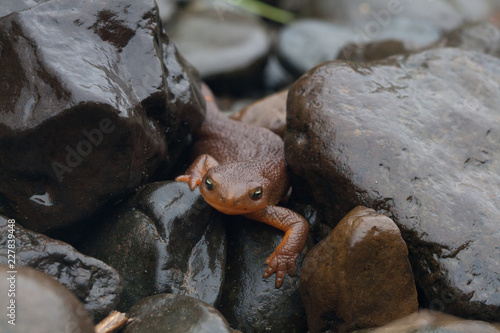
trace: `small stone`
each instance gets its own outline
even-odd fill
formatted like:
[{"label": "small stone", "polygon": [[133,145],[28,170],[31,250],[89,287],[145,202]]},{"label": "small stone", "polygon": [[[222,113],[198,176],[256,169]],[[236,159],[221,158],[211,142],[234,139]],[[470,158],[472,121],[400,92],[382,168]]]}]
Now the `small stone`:
[{"label": "small stone", "polygon": [[269,129],[283,138],[285,133],[286,125],[286,101],[288,93],[288,89],[283,91],[276,93],[255,102],[236,113],[231,115],[230,118],[246,123],[262,127]]},{"label": "small stone", "polygon": [[[109,314],[118,304],[123,287],[122,280],[115,270],[101,261],[84,255],[78,252],[70,245],[62,242],[23,228],[16,224],[12,224],[16,242],[15,254],[16,264],[32,268],[45,273],[53,278],[73,292],[80,300],[90,315],[95,321],[99,321]],[[7,250],[9,242],[8,233],[3,231],[0,235],[0,249],[4,250],[5,255],[0,256],[0,263],[8,264]],[[7,230],[9,219],[0,215],[0,230]]]},{"label": "small stone", "polygon": [[[16,273],[10,273],[11,269],[6,265],[0,264],[0,288],[4,293],[0,299],[0,306],[4,312],[0,325],[0,332],[32,332],[43,333],[66,332],[94,333],[94,328],[92,320],[82,305],[75,296],[62,285],[47,275],[30,268],[26,268],[18,266],[15,269]],[[13,290],[14,295],[9,296],[9,290]]]},{"label": "small stone", "polygon": [[442,333],[470,333],[474,332],[481,333],[500,333],[500,324],[495,325],[484,322],[467,320],[442,313],[428,310],[420,310],[420,311],[398,320],[382,327],[369,330],[364,330],[363,333]]},{"label": "small stone", "polygon": [[365,207],[358,206],[339,222],[332,233],[315,246],[306,256],[301,273],[300,290],[307,314],[309,332],[314,333],[328,329],[338,332],[347,332],[357,329],[374,327],[386,324],[417,311],[418,307],[417,294],[411,267],[408,258],[408,251],[398,228],[392,220]]},{"label": "small stone", "polygon": [[213,305],[218,304],[225,273],[226,240],[223,225],[215,212],[204,200],[197,189],[191,191],[185,182],[159,182],[146,185],[129,201],[125,203],[96,229],[87,239],[81,248],[83,252],[100,259],[112,266],[120,273],[124,282],[124,291],[117,309],[126,312],[130,307],[143,298],[155,294],[165,292],[193,296]]},{"label": "small stone", "polygon": [[293,176],[307,184],[305,189],[294,187],[294,193],[311,191],[321,222],[331,228],[355,206],[362,205],[388,216],[397,224],[407,244],[422,306],[456,315],[489,321],[500,318],[500,205],[500,173],[500,99],[496,89],[500,84],[500,59],[482,53],[454,48],[441,48],[405,56],[395,56],[379,62],[364,64],[335,61],[317,67],[302,77],[290,88],[287,103],[287,128],[285,138],[285,154]]},{"label": "small stone", "polygon": [[261,82],[262,78],[262,72],[266,63],[271,44],[270,36],[265,26],[257,19],[251,16],[232,10],[230,5],[219,4],[211,5],[203,8],[193,7],[182,14],[168,33],[186,59],[199,71],[204,81],[215,91],[220,91],[241,93]]},{"label": "small stone", "polygon": [[259,332],[278,332],[297,333],[306,331],[305,311],[300,299],[299,284],[300,268],[304,255],[300,255],[297,261],[297,271],[295,277],[286,276],[283,284],[280,288],[276,288],[274,275],[264,280],[262,276],[266,268],[265,261],[283,238],[283,232],[269,226],[237,216],[225,216],[228,229],[228,247],[227,270],[220,304],[218,308],[228,321],[232,327],[246,333]]},{"label": "small stone", "polygon": [[123,333],[180,333],[193,332],[228,333],[232,332],[227,322],[221,314],[215,308],[200,300],[188,296],[171,294],[157,294],[143,299],[132,307],[127,313],[127,317],[134,318],[133,322],[124,329]]}]

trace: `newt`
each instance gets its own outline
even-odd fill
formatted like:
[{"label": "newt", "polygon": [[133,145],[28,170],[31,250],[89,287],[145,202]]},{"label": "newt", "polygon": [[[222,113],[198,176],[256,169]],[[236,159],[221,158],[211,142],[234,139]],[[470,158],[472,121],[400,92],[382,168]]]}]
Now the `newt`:
[{"label": "newt", "polygon": [[194,133],[195,141],[192,155],[197,157],[184,174],[175,178],[176,181],[187,182],[192,190],[199,185],[199,191],[209,205],[222,213],[230,215],[242,215],[250,219],[268,224],[285,232],[284,238],[265,262],[268,265],[263,275],[264,279],[276,273],[276,288],[280,288],[287,273],[291,276],[295,275],[297,258],[304,248],[309,230],[309,224],[302,216],[286,208],[277,205],[287,194],[290,188],[290,182],[284,152],[284,144],[281,138],[270,130],[230,119],[220,112],[209,88],[203,85],[202,92],[206,99],[207,113],[204,122]]}]

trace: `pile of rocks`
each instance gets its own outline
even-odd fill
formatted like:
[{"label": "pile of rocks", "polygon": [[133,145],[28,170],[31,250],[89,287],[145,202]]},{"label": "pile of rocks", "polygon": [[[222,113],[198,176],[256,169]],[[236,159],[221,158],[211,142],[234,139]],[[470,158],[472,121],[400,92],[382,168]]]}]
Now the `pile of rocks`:
[{"label": "pile of rocks", "polygon": [[[496,4],[492,1],[478,1],[472,6],[462,1],[435,1],[431,4],[409,1],[271,1],[273,5],[294,11],[297,17],[309,17],[282,27],[236,10],[223,1],[199,2],[187,6],[163,0],[158,7],[153,0],[13,0],[0,3],[0,288],[15,293],[0,302],[9,315],[0,322],[0,331],[10,331],[13,319],[19,330],[94,332],[94,325],[116,309],[135,319],[122,332],[198,332],[303,332],[340,331],[407,332],[439,330],[499,332],[500,311],[500,87],[499,29],[487,21]],[[298,262],[298,276],[287,277],[281,289],[275,288],[274,279],[263,279],[264,261],[284,237],[277,229],[239,217],[222,215],[208,205],[198,191],[172,180],[188,163],[192,132],[205,118],[205,103],[199,89],[203,79],[220,95],[256,98],[273,93],[231,116],[237,120],[269,128],[284,138],[286,157],[292,177],[293,192],[286,206],[302,214],[311,223],[311,237]],[[448,313],[458,317],[417,310],[421,308]]]}]

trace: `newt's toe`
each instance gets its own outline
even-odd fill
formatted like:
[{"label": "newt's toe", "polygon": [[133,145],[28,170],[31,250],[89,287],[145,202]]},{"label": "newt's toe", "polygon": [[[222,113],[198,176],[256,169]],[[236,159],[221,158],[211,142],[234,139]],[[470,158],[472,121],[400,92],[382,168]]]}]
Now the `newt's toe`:
[{"label": "newt's toe", "polygon": [[175,178],[176,182],[177,181],[185,182],[189,184],[191,190],[194,190],[196,186],[200,184],[201,180],[202,179],[199,179],[190,175],[181,175]]},{"label": "newt's toe", "polygon": [[267,268],[263,275],[264,278],[268,278],[270,276],[274,273],[276,273],[276,288],[280,288],[282,284],[287,273],[291,276],[295,275],[296,260],[299,254],[274,253],[266,259]]}]

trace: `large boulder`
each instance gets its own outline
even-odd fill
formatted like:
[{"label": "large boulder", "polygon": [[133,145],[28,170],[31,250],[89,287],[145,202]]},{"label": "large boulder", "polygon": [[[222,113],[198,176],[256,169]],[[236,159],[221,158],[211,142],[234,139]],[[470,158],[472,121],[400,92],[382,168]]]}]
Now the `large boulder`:
[{"label": "large boulder", "polygon": [[172,44],[163,35],[154,0],[70,1],[53,0],[0,18],[0,201],[4,214],[12,217],[26,227],[38,231],[64,227],[89,217],[111,199],[116,198],[144,183],[159,168],[169,170],[189,141],[189,132],[203,120],[204,104],[199,91],[199,82],[185,65]]},{"label": "large boulder", "polygon": [[[289,91],[285,143],[286,158],[295,177],[309,186],[323,223],[331,228],[356,205],[364,205],[392,218],[400,229],[409,249],[410,258],[424,305],[465,317],[494,320],[500,318],[500,191],[500,98],[496,90],[500,83],[500,59],[481,53],[450,48],[443,48],[365,65],[336,61],[317,67],[298,80]],[[294,186],[296,192],[307,191]]]}]

